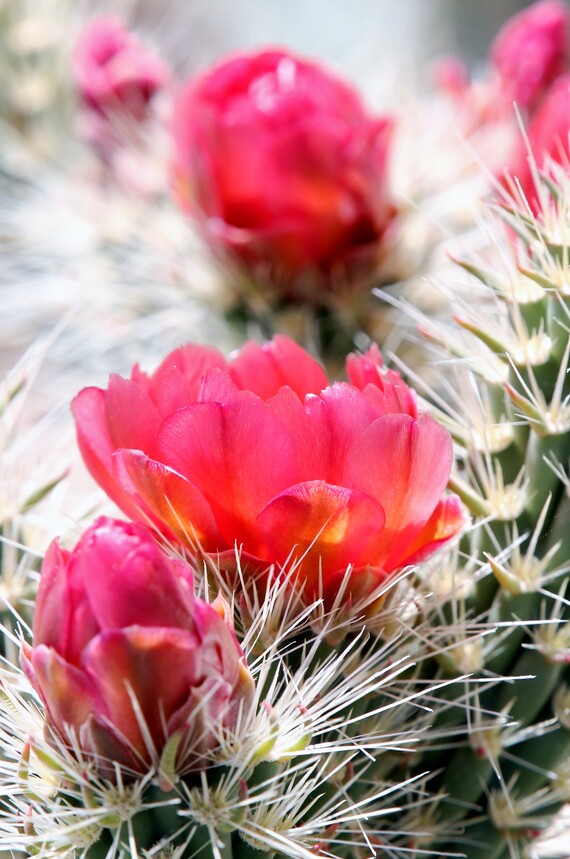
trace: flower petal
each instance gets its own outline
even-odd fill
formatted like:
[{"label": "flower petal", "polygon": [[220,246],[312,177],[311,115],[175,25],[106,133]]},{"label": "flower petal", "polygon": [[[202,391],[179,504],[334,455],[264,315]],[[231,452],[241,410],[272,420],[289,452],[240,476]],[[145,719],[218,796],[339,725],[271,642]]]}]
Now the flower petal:
[{"label": "flower petal", "polygon": [[324,604],[327,609],[340,608],[344,609],[350,617],[356,610],[360,616],[374,615],[382,603],[382,596],[378,593],[383,590],[382,585],[389,576],[382,568],[367,566],[352,568],[348,571],[342,569],[327,575],[323,582],[323,596]]},{"label": "flower petal", "polygon": [[171,352],[152,375],[149,380],[150,392],[154,401],[164,416],[195,401],[198,397],[204,376],[210,371],[217,369],[226,370],[227,362],[224,356],[216,348],[189,343]]},{"label": "flower petal", "polygon": [[181,562],[170,560],[160,550],[147,528],[139,524],[123,522],[102,517],[86,533],[75,551],[75,563],[82,578],[91,607],[101,629],[120,628],[134,625],[191,628],[193,624],[192,613],[194,598],[191,588],[192,575],[189,567]]},{"label": "flower petal", "polygon": [[210,504],[225,543],[216,547],[222,550],[243,543],[245,551],[258,555],[257,514],[269,500],[298,479],[299,468],[293,443],[286,431],[270,408],[250,392],[240,392],[225,403],[199,403],[180,410],[165,421],[158,439],[161,460],[189,479],[201,489]]},{"label": "flower petal", "polygon": [[314,475],[314,477],[323,477],[328,483],[343,485],[342,473],[343,465],[347,453],[363,430],[382,414],[365,396],[362,392],[351,385],[343,383],[336,383],[323,390],[319,396],[308,397],[305,402],[305,408],[315,435],[321,435],[328,440],[328,460],[323,473]]},{"label": "flower petal", "polygon": [[[305,480],[322,477],[328,473],[331,457],[331,433],[329,423],[325,420],[314,420],[312,415],[291,388],[287,386],[282,388],[267,402],[270,409],[278,418],[294,445],[299,469],[299,478]],[[319,398],[310,396],[310,402]]]},{"label": "flower petal", "polygon": [[84,668],[104,705],[104,710],[109,723],[117,729],[118,736],[126,741],[131,749],[148,761],[157,759],[167,738],[166,725],[171,715],[184,705],[192,688],[203,681],[203,666],[195,635],[187,630],[132,627],[128,629],[105,631],[95,638],[84,652]]},{"label": "flower petal", "polygon": [[400,566],[409,555],[411,547],[436,508],[446,487],[452,463],[452,445],[449,433],[430,416],[422,415],[417,421],[406,415],[394,414],[380,418],[361,433],[346,457],[344,482],[376,498],[382,505],[386,514],[386,523],[377,545],[376,565],[390,571]]},{"label": "flower petal", "polygon": [[440,546],[455,536],[466,523],[466,516],[460,500],[457,496],[451,495],[442,499],[432,515],[415,539],[413,544],[408,547],[409,554],[402,563],[407,564],[418,563],[428,557]]},{"label": "flower petal", "polygon": [[112,456],[114,449],[107,422],[105,392],[97,387],[90,387],[82,390],[74,399],[71,406],[76,425],[77,439],[83,460],[91,475],[112,500],[126,512],[130,509],[130,501],[115,480],[112,469]]},{"label": "flower petal", "polygon": [[125,379],[117,374],[111,374],[105,396],[105,407],[109,434],[114,448],[130,448],[144,450],[151,455],[161,420],[161,416],[148,393],[147,384],[141,384],[136,379]]},{"label": "flower petal", "polygon": [[113,457],[113,465],[118,481],[131,500],[132,507],[137,510],[136,519],[152,524],[167,536],[172,535],[183,543],[199,548],[206,552],[215,550],[219,545],[221,538],[210,506],[202,493],[195,485],[172,469],[136,450],[118,450]]},{"label": "flower petal", "polygon": [[406,385],[399,373],[393,370],[384,368],[383,360],[377,345],[373,344],[364,355],[350,354],[346,360],[346,370],[350,382],[364,392],[367,398],[379,408],[382,414],[397,413],[405,413],[417,419],[418,413],[417,404],[413,390]]},{"label": "flower petal", "polygon": [[300,579],[307,582],[307,589],[311,596],[318,595],[321,589],[320,582],[325,586],[328,573],[340,570],[345,571],[349,564],[360,566],[374,560],[367,555],[370,545],[374,543],[383,527],[385,518],[381,505],[374,499],[364,493],[328,484],[323,481],[312,481],[291,487],[272,500],[257,517],[268,548],[268,555],[284,565],[288,558],[302,560]]},{"label": "flower petal", "polygon": [[383,358],[377,344],[373,343],[365,354],[351,353],[347,356],[345,363],[346,373],[351,384],[362,390],[368,383],[376,384],[377,380],[384,365]]},{"label": "flower petal", "polygon": [[328,379],[321,365],[315,360],[300,346],[287,336],[278,335],[263,345],[248,341],[231,361],[229,372],[233,380],[240,388],[249,390],[266,400],[275,394],[282,386],[289,386],[301,400],[308,393],[318,393],[328,385]]},{"label": "flower petal", "polygon": [[55,648],[59,653],[63,652],[66,644],[70,610],[67,583],[67,575],[70,553],[60,547],[57,538],[51,542],[46,552],[42,567],[33,620],[33,639],[35,645],[44,645]]},{"label": "flower petal", "polygon": [[514,100],[521,110],[532,108],[567,67],[569,50],[570,30],[569,12],[566,4],[557,0],[541,0],[508,19],[495,38],[490,50],[490,59],[500,77],[502,87],[510,105]]},{"label": "flower petal", "polygon": [[99,631],[99,625],[94,615],[83,586],[82,574],[77,568],[77,549],[70,553],[60,548],[55,540],[48,549],[42,567],[41,576],[34,616],[33,633],[34,645],[44,645],[54,648],[68,663],[79,666],[82,647]]},{"label": "flower petal", "polygon": [[239,388],[234,382],[226,370],[216,369],[207,372],[203,377],[198,395],[196,400],[205,402],[209,401],[218,402],[223,402],[238,392]]},{"label": "flower petal", "polygon": [[52,648],[39,644],[29,652],[29,657],[37,682],[36,686],[45,704],[51,720],[63,737],[68,737],[67,726],[78,732],[80,728],[94,712],[105,715],[104,705],[90,679],[81,669],[70,664]]}]

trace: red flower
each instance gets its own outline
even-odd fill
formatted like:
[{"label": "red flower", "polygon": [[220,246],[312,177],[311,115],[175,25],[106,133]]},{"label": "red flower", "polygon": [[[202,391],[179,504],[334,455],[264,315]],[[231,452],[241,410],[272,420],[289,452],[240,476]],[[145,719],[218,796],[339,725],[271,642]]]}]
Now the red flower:
[{"label": "red flower", "polygon": [[168,77],[168,70],[165,64],[124,27],[120,20],[114,17],[101,17],[89,23],[81,33],[75,47],[73,69],[77,88],[84,103],[97,113],[104,114],[123,111],[139,119],[144,117],[148,103],[158,89],[164,85]]},{"label": "red flower", "polygon": [[191,346],[177,351],[150,378],[136,368],[130,380],[112,377],[108,389],[86,388],[76,398],[73,405],[81,451],[91,473],[125,512],[209,553],[233,553],[237,544],[256,564],[284,566],[293,559],[301,560],[297,581],[310,599],[321,592],[332,603],[349,564],[354,568],[349,590],[355,595],[369,592],[393,571],[427,556],[457,532],[464,520],[457,497],[442,498],[453,460],[449,433],[426,414],[418,417],[415,397],[396,372],[383,370],[377,349],[362,358],[350,357],[347,369],[354,384],[338,383],[328,387],[322,369],[293,342],[283,337],[261,348],[250,344],[228,364],[214,351]]},{"label": "red flower", "polygon": [[508,102],[516,101],[521,110],[534,109],[556,78],[564,72],[570,58],[570,18],[566,4],[557,0],[542,0],[509,19],[497,36],[491,48],[490,58],[499,75],[502,93]]},{"label": "red flower", "polygon": [[193,596],[191,571],[184,563],[164,558],[147,529],[142,525],[101,518],[85,533],[71,554],[52,542],[44,561],[34,617],[33,647],[25,647],[22,658],[25,670],[45,703],[49,726],[64,742],[78,744],[82,752],[94,759],[101,774],[114,778],[114,761],[131,772],[146,773],[151,765],[157,766],[168,739],[177,740],[176,765],[178,773],[207,766],[208,753],[218,746],[222,729],[234,726],[240,710],[251,705],[254,684],[232,630],[214,607]]},{"label": "red flower", "polygon": [[175,107],[174,141],[176,149],[175,174],[179,200],[195,215],[214,250],[222,250],[278,282],[282,291],[306,299],[315,298],[314,285],[329,285],[332,277],[363,256],[369,269],[377,260],[379,242],[395,213],[386,188],[386,163],[392,123],[387,117],[370,118],[356,93],[347,85],[316,64],[285,52],[275,50],[231,58],[185,86]]}]

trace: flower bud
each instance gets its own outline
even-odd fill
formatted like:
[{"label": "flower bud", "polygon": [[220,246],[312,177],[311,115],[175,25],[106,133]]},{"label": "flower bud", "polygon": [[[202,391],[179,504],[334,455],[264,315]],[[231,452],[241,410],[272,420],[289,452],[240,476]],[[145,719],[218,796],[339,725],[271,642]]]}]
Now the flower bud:
[{"label": "flower bud", "polygon": [[510,18],[498,34],[491,48],[490,58],[498,73],[503,94],[509,102],[515,101],[523,111],[534,109],[552,84],[567,68],[570,57],[570,16],[566,4],[557,0],[542,0]]},{"label": "flower bud", "polygon": [[175,770],[178,775],[207,766],[210,754],[219,746],[222,733],[233,728],[240,713],[252,704],[253,682],[232,629],[214,608],[194,596],[192,572],[185,563],[165,558],[145,526],[101,517],[84,535],[71,553],[52,542],[44,560],[33,626],[33,647],[25,646],[22,656],[23,667],[46,707],[48,729],[54,739],[80,749],[83,756],[92,759],[100,773],[112,779],[116,762],[128,773],[146,773],[151,767],[159,768],[162,754],[168,741],[176,743]]},{"label": "flower bud", "polygon": [[139,41],[136,36],[129,32],[118,18],[108,16],[95,19],[84,28],[79,37],[75,47],[73,69],[76,85],[81,99],[86,106],[98,114],[105,115],[118,112],[127,113],[139,120],[144,118],[148,104],[154,95],[165,83],[168,77],[168,70],[165,64]]},{"label": "flower bud", "polygon": [[395,213],[387,188],[386,167],[392,123],[388,117],[369,117],[356,92],[321,66],[284,51],[274,50],[234,57],[186,84],[174,109],[175,180],[178,200],[195,218],[212,248],[245,266],[255,278],[270,282],[284,298],[319,304],[321,290],[331,288],[335,279],[352,271],[372,273],[378,262],[380,243]]}]

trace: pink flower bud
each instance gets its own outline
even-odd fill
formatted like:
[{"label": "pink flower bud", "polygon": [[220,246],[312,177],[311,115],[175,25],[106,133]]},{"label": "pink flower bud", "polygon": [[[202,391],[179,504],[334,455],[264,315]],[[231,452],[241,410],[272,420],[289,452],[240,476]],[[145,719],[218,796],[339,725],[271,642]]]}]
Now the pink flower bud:
[{"label": "pink flower bud", "polygon": [[178,774],[207,766],[209,754],[219,745],[222,730],[234,728],[240,709],[246,710],[252,704],[253,682],[232,629],[214,608],[194,596],[192,573],[186,564],[165,558],[145,526],[102,517],[86,532],[72,552],[61,549],[55,540],[48,549],[42,570],[33,627],[33,646],[23,648],[23,666],[46,705],[48,727],[61,742],[78,745],[85,756],[93,758],[100,773],[113,778],[115,761],[130,773],[145,773],[153,766],[158,766],[167,741],[177,739],[176,768]]},{"label": "pink flower bud", "polygon": [[510,18],[497,36],[490,51],[490,58],[498,73],[504,96],[510,101],[516,101],[521,110],[534,109],[553,82],[567,68],[570,57],[570,16],[566,4],[557,0],[542,0]]},{"label": "pink flower bud", "polygon": [[90,472],[129,516],[153,521],[161,531],[203,552],[233,555],[237,545],[250,560],[252,569],[274,564],[279,569],[298,559],[297,585],[311,601],[319,593],[332,603],[349,564],[354,568],[349,591],[354,597],[371,591],[391,573],[432,553],[439,544],[452,538],[464,522],[457,497],[443,497],[453,459],[450,434],[428,415],[418,416],[414,395],[396,372],[384,370],[378,350],[348,360],[348,375],[356,384],[337,383],[330,386],[318,365],[287,337],[261,347],[249,344],[223,368],[210,350],[189,346],[169,357],[152,377],[136,370],[130,381],[112,376],[108,389],[84,389],[72,404],[80,447]]},{"label": "pink flower bud", "polygon": [[175,178],[178,200],[196,218],[214,251],[222,251],[252,270],[255,277],[273,282],[285,297],[318,302],[318,289],[330,287],[333,279],[353,266],[371,271],[378,263],[380,243],[395,213],[386,184],[386,166],[392,123],[388,117],[369,117],[356,92],[321,66],[284,51],[271,50],[230,59],[188,83],[183,89],[174,110]]},{"label": "pink flower bud", "polygon": [[107,115],[114,112],[125,112],[138,119],[144,118],[148,104],[154,95],[165,83],[169,74],[166,64],[148,49],[115,17],[101,17],[89,23],[81,33],[75,47],[73,69],[77,89],[84,104],[98,114]]},{"label": "pink flower bud", "polygon": [[443,56],[436,59],[432,68],[432,76],[437,87],[440,91],[448,93],[453,96],[462,97],[468,94],[471,81],[469,71],[465,63],[457,57],[453,56]]}]

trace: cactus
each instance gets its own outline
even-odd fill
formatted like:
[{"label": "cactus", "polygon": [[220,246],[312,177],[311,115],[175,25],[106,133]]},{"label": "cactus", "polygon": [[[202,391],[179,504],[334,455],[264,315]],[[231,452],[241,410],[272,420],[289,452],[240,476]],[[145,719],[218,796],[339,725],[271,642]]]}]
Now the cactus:
[{"label": "cactus", "polygon": [[[0,670],[0,855],[79,859],[243,859],[405,857],[460,854],[468,859],[525,859],[570,796],[570,612],[568,515],[570,511],[570,340],[569,171],[550,164],[539,178],[539,214],[515,191],[489,214],[492,245],[482,258],[457,261],[465,285],[445,288],[454,319],[424,318],[421,326],[440,363],[407,368],[416,387],[424,387],[424,407],[451,431],[458,460],[449,484],[473,517],[459,540],[416,566],[398,572],[359,605],[343,583],[333,606],[290,595],[296,562],[264,570],[259,593],[247,578],[249,558],[192,554],[159,536],[165,554],[193,564],[196,592],[233,625],[255,685],[254,705],[240,710],[230,726],[214,721],[217,737],[196,769],[177,772],[180,735],[171,734],[146,771],[99,759],[72,730],[58,734],[38,687],[22,669],[31,646],[31,611],[39,568],[32,526],[42,503],[61,478],[28,455],[25,433],[16,439],[13,420],[37,367],[9,376],[0,406],[4,485],[0,545],[3,640]],[[187,267],[195,243],[183,216],[167,200],[164,129],[153,125],[136,137],[129,170],[115,173],[80,141],[70,143],[72,89],[68,67],[61,61],[65,32],[44,29],[33,4],[7,0],[0,10],[0,65],[14,78],[0,100],[3,139],[11,142],[1,178],[11,202],[2,221],[2,239],[12,257],[7,284],[43,287],[24,308],[20,337],[54,322],[51,274],[67,285],[74,313],[66,325],[69,342],[57,367],[57,397],[74,393],[93,365],[117,371],[146,352],[161,354],[197,329],[211,339],[236,344],[236,334],[220,319],[232,306],[252,330],[292,330],[336,365],[337,352],[385,331],[397,343],[405,326],[368,293],[340,290],[317,308],[264,299],[258,284],[239,285],[235,269],[223,269],[233,284],[207,283],[204,290],[215,309],[203,310],[199,287],[191,295],[187,280],[199,281],[203,258]],[[416,275],[425,264],[431,237],[399,202],[399,217],[377,279],[406,279],[417,297]],[[48,100],[35,105],[23,83],[37,63],[47,70]],[[24,230],[33,247],[36,228],[42,241],[40,264],[17,252]],[[61,145],[71,158],[54,173],[52,158]],[[157,186],[144,184],[147,164],[158,168]],[[65,191],[61,229],[53,228],[62,187]],[[133,692],[131,704],[145,736],[143,710]],[[84,220],[90,234],[77,242],[72,228]],[[9,469],[25,457],[31,478]],[[69,7],[66,0],[50,0],[54,11]]]}]

